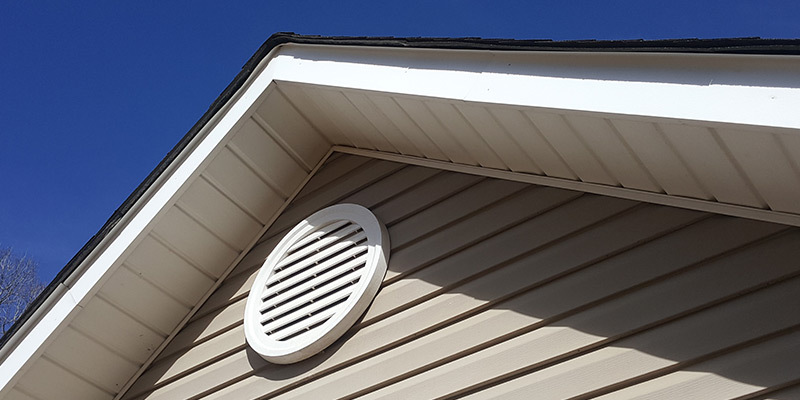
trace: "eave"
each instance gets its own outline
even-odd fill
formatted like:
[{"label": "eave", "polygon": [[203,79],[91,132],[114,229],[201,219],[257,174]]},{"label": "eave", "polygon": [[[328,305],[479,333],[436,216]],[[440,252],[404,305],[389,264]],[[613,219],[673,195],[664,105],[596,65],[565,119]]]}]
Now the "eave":
[{"label": "eave", "polygon": [[[429,166],[800,226],[800,113],[800,61],[797,41],[694,42],[695,47],[673,42],[574,42],[568,46],[557,42],[457,41],[414,39],[317,38],[277,35],[264,45],[202,119],[61,274],[0,350],[0,396],[10,392],[24,374],[62,373],[86,394],[112,398],[125,390],[268,228],[329,153],[335,150]],[[94,376],[91,362],[106,351],[131,365]],[[97,330],[93,322],[107,318],[131,322],[131,338]],[[178,291],[190,275],[194,279],[189,291]],[[67,349],[80,347],[83,354],[70,354]],[[188,230],[196,235],[191,241],[183,238]],[[138,333],[151,339],[136,343]],[[164,257],[151,258],[156,247]],[[61,359],[80,356],[66,365]]]}]

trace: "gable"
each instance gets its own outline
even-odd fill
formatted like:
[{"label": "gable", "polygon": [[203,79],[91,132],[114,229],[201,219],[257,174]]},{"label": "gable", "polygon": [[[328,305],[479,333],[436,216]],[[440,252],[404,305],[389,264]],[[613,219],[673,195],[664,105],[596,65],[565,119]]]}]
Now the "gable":
[{"label": "gable", "polygon": [[[800,351],[796,343],[800,318],[791,302],[799,288],[800,233],[796,228],[583,193],[438,170],[335,153],[198,312],[126,394],[125,399],[224,398],[350,398],[355,397],[432,398],[468,393],[506,396],[517,391],[526,396],[561,398],[591,394],[639,392],[657,394],[670,390],[721,390],[733,397],[790,380],[800,371],[791,364]],[[318,209],[339,203],[355,203],[370,208],[389,228],[393,253],[381,290],[361,320],[330,348],[298,364],[278,365],[264,361],[245,343],[242,316],[248,291],[267,254],[295,223]]]},{"label": "gable", "polygon": [[267,229],[293,211],[286,207],[333,150],[402,162],[620,198],[797,226],[798,171],[797,62],[795,42],[762,42],[762,55],[732,54],[758,52],[753,43],[697,43],[695,48],[656,48],[651,44],[597,44],[604,53],[582,53],[586,48],[524,43],[509,53],[489,43],[442,49],[439,43],[376,40],[366,48],[364,40],[312,38],[277,34],[259,51],[198,124],[65,269],[0,348],[0,395],[6,395],[24,377],[46,376],[59,383],[61,397],[118,398],[188,322]]}]

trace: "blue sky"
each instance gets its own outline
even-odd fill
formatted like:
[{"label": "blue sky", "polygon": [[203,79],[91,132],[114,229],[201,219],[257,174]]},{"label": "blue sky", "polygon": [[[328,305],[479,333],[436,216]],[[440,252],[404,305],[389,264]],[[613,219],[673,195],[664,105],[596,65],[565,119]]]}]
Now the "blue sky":
[{"label": "blue sky", "polygon": [[558,2],[508,1],[480,2],[470,1],[316,2],[308,1],[236,3],[216,2],[73,2],[0,0],[0,191],[0,244],[39,260],[42,279],[49,282],[199,118],[265,39],[279,30],[318,35],[474,37],[532,39],[637,39],[737,37],[800,38],[800,1],[564,1]]}]

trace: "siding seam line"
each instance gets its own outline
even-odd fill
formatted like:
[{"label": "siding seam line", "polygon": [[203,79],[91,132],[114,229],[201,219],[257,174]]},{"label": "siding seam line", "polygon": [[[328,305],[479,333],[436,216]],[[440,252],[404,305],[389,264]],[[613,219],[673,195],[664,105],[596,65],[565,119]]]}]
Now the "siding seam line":
[{"label": "siding seam line", "polygon": [[[293,203],[300,203],[306,201],[305,199],[312,195],[329,186],[333,182],[338,180],[342,177],[362,167],[369,162],[376,159],[373,157],[366,157],[360,156],[360,158],[354,158],[359,162],[352,167],[347,167],[339,173],[331,177],[320,186],[307,192],[303,191],[297,195],[293,201]],[[340,157],[323,166],[325,168],[334,168],[335,165],[346,161],[344,157]],[[336,151],[334,151],[334,154],[346,154]],[[295,204],[290,204],[289,210]]]},{"label": "siding seam line", "polygon": [[798,323],[766,334],[727,346],[721,349],[705,353],[699,356],[675,363],[669,366],[657,369],[653,371],[620,381],[610,385],[571,398],[568,400],[591,399],[598,396],[616,391],[666,375],[670,373],[679,371],[685,368],[744,349],[793,333],[800,330],[800,323]]},{"label": "siding seam line", "polygon": [[[520,377],[604,347],[615,342],[709,308],[735,299],[742,296],[771,286],[796,277],[800,275],[797,271],[780,277],[711,301],[670,316],[630,330],[622,334],[611,337],[563,354],[558,355],[529,366],[471,386],[450,394],[460,396],[479,391]],[[647,287],[670,279],[736,253],[784,235],[788,231],[780,231],[765,236],[740,246],[706,258],[665,274],[650,279],[582,305],[550,318],[538,322],[517,331],[523,331],[513,337],[524,334],[595,307],[602,304],[635,292]],[[482,350],[500,343],[498,342],[477,350]]]},{"label": "siding seam line", "polygon": [[794,388],[800,386],[800,377],[795,379],[791,380],[759,390],[755,392],[741,396],[731,399],[732,400],[747,400],[764,399],[764,396],[786,389]]},{"label": "siding seam line", "polygon": [[[473,317],[490,308],[524,294],[573,273],[569,271],[549,277],[511,293],[497,298],[493,301],[474,308],[444,321],[423,331],[415,333],[414,335],[399,339],[382,347],[375,349],[370,352],[332,367],[304,381],[294,382],[261,398],[266,398],[284,393],[304,384],[371,358],[380,354],[411,342],[417,339],[452,325],[465,319]],[[678,226],[654,236],[652,241],[706,218],[701,218]],[[607,217],[608,220],[618,215],[624,214],[647,204],[637,204],[625,210],[620,211]],[[593,265],[595,260],[590,261],[575,267],[577,271]],[[515,331],[500,337],[500,342],[508,340],[514,337],[505,337],[518,331]],[[604,260],[604,257],[597,257],[598,262]],[[634,247],[645,244],[650,241],[645,241]],[[594,223],[602,223],[602,220]],[[243,377],[236,381],[247,378]]]}]

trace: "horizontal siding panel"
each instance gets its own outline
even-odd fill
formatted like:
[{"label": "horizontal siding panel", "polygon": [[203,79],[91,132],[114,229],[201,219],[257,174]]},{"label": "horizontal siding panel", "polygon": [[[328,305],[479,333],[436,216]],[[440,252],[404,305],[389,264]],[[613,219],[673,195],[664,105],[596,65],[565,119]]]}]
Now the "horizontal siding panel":
[{"label": "horizontal siding panel", "polygon": [[[253,364],[249,361],[253,360],[260,364],[264,363],[251,357],[260,357],[251,351],[249,357],[240,353],[235,354],[224,358],[214,363],[212,368],[199,369],[192,374],[181,379],[178,384],[163,386],[151,392],[132,397],[127,395],[122,399],[181,399],[200,398],[206,396],[200,396],[203,392],[213,388],[221,381],[222,375],[224,372],[224,377],[235,376],[246,374],[253,369]],[[256,398],[259,394],[253,394],[250,398]],[[132,387],[130,393],[136,393]]]},{"label": "horizontal siding panel", "polygon": [[36,398],[24,393],[20,391],[15,388],[12,388],[8,393],[6,397],[6,399],[11,400],[42,400],[40,399]]},{"label": "horizontal siding panel", "polygon": [[[536,248],[548,245],[593,223],[629,208],[633,204],[596,197],[586,197],[574,201],[576,193],[542,188],[537,188],[510,200],[487,212],[479,214],[441,234],[443,238],[431,237],[423,242],[426,246],[415,246],[405,253],[398,252],[398,263],[411,265],[411,270],[420,269],[404,279],[385,287],[380,298],[376,299],[367,314],[366,320],[387,313],[434,291],[460,281],[471,274],[480,273],[491,267],[498,266]],[[452,232],[459,231],[481,233],[481,228],[488,228],[495,224],[500,227],[496,233],[488,237],[476,236],[465,249],[429,265],[430,259],[434,260],[452,246],[448,243],[456,236]],[[569,215],[571,220],[565,222],[559,230],[542,229],[554,220],[558,220]],[[534,218],[520,225],[509,227],[516,219],[510,216],[508,210],[518,211],[522,219]],[[459,235],[469,240],[469,235]],[[497,249],[502,249],[501,254],[497,254]],[[581,210],[592,210],[581,214]],[[527,208],[522,215],[522,207]]]},{"label": "horizontal siding panel", "polygon": [[379,219],[387,224],[395,224],[435,205],[479,183],[483,178],[474,175],[439,173],[430,178],[420,182],[416,185],[400,193],[389,201],[375,206],[372,210]]},{"label": "horizontal siding panel", "polygon": [[[510,332],[533,331],[552,324],[554,328],[565,326],[558,316],[578,310],[594,299],[602,298],[602,293],[609,295],[626,286],[618,287],[627,283],[623,276],[613,275],[594,275],[591,280],[579,280],[580,284],[575,286],[575,280],[568,278],[537,289],[504,304],[500,304],[475,317],[458,322],[403,346],[398,347],[321,379],[310,382],[297,389],[287,393],[287,399],[297,394],[308,398],[318,396],[321,390],[329,390],[331,396],[336,397],[355,392],[357,388],[367,387],[371,384],[378,385],[399,377],[409,371],[420,371],[448,360],[510,338]],[[526,357],[534,358],[548,354],[549,346],[542,346],[539,351],[510,353],[505,356],[515,358]],[[580,330],[599,334],[597,327],[577,326]],[[569,336],[563,335],[551,339],[569,342]],[[506,363],[505,358],[486,365]],[[504,314],[503,309],[513,310]],[[605,282],[598,286],[597,281]],[[341,392],[334,391],[341,388]]]},{"label": "horizontal siding panel", "polygon": [[210,340],[201,342],[196,345],[170,355],[171,356],[161,358],[149,368],[148,373],[139,378],[135,386],[131,388],[132,393],[140,390],[170,381],[177,376],[197,368],[204,363],[208,363],[223,358],[231,353],[242,351],[245,345],[244,332],[241,324],[233,329],[226,331]]},{"label": "horizontal siding panel", "polygon": [[336,184],[330,184],[321,189],[317,195],[302,199],[288,207],[274,223],[270,229],[272,231],[282,231],[293,226],[302,219],[322,208],[327,204],[333,203],[347,196],[351,193],[371,183],[379,180],[391,174],[404,167],[403,164],[385,161],[371,161],[369,166],[357,169],[354,174],[344,179],[338,180]]},{"label": "horizontal siding panel", "polygon": [[467,398],[487,398],[526,399],[535,394],[544,398],[566,398],[583,395],[614,383],[621,382],[698,357],[790,327],[800,323],[800,313],[786,311],[787,306],[800,288],[800,281],[795,281],[753,294],[685,318],[619,342],[614,345],[524,376],[480,392]]},{"label": "horizontal siding panel", "polygon": [[[505,231],[409,276],[410,278],[384,288],[381,297],[374,301],[365,319],[369,322],[371,315],[378,315],[414,302],[418,299],[445,289],[449,286],[470,278],[525,254],[549,246],[560,246],[559,240],[564,240],[571,246],[582,249],[578,256],[591,260],[632,245],[643,238],[687,224],[700,217],[699,213],[693,213],[685,210],[669,209],[654,210],[647,208],[632,211],[586,232],[581,232],[587,227],[604,219],[612,217],[625,209],[623,204],[607,202],[603,204],[603,198],[585,198],[562,206],[544,215]],[[535,211],[539,205],[520,195],[519,200]],[[547,229],[555,220],[563,221],[561,230]],[[647,223],[647,230],[643,229],[643,223]],[[589,204],[594,199],[595,208]],[[555,198],[564,202],[565,197]],[[513,203],[507,206],[513,209]]]},{"label": "horizontal siding panel", "polygon": [[414,241],[465,217],[523,189],[526,185],[509,181],[489,180],[484,180],[410,217],[395,225],[390,233],[393,248],[405,247]]},{"label": "horizontal siding panel", "polygon": [[[380,203],[391,201],[393,197],[401,195],[412,189],[421,182],[426,181],[441,172],[435,169],[413,166],[407,166],[388,176],[362,189],[343,199],[342,202],[349,203],[358,204],[369,208],[373,208]],[[381,219],[387,224],[393,223],[392,219]]]},{"label": "horizontal siding panel", "polygon": [[[750,226],[755,232],[743,232],[735,237],[706,246],[698,245],[680,254],[668,254],[664,251],[677,243],[693,239],[702,240],[709,233],[725,227],[739,229],[748,227],[718,219],[705,220],[610,259],[531,293],[531,299],[525,302],[535,308],[536,300],[550,308],[576,300],[568,297],[563,293],[585,293],[587,304],[603,299],[609,300],[584,310],[575,306],[576,312],[564,312],[563,306],[556,309],[563,317],[558,319],[551,317],[547,324],[541,324],[528,332],[401,382],[375,392],[371,397],[381,397],[389,394],[416,397],[433,397],[463,392],[465,388],[486,386],[492,380],[553,364],[577,351],[589,352],[593,348],[602,348],[610,338],[618,338],[654,323],[718,299],[733,295],[749,287],[793,272],[793,268],[785,262],[762,275],[752,272],[751,263],[762,252],[776,247],[755,249],[735,266],[726,260],[697,269],[691,266],[710,257],[772,232],[768,226]],[[651,254],[660,250],[664,257],[649,268],[636,268],[648,262]],[[625,287],[638,289],[623,297],[614,296],[614,291],[629,290]],[[733,277],[722,283],[713,277],[722,272]],[[690,268],[683,274],[671,279],[666,279],[682,268]],[[560,252],[564,254],[572,247],[567,241]],[[597,286],[598,281],[609,283]],[[688,290],[693,283],[696,290]],[[650,280],[653,284],[641,285]]]},{"label": "horizontal siding panel", "polygon": [[306,184],[294,199],[296,201],[314,192],[323,186],[330,184],[351,171],[370,161],[368,157],[361,157],[355,156],[353,157],[338,157],[327,162]]},{"label": "horizontal siding panel", "polygon": [[[715,400],[730,399],[750,395],[763,389],[780,385],[798,379],[800,375],[800,365],[797,361],[800,357],[800,332],[796,331],[765,342],[756,344],[692,366],[690,370],[683,370],[660,377],[601,396],[599,399],[627,399],[647,396],[652,399],[663,399],[690,398]],[[794,395],[778,392],[769,397],[776,399],[797,399],[800,392],[795,391]],[[729,377],[737,377],[745,381],[757,379],[760,385],[749,384]],[[713,374],[697,372],[710,370],[721,372]],[[755,395],[755,399],[765,398]]]},{"label": "horizontal siding panel", "polygon": [[[557,189],[536,187],[371,160],[333,175],[288,208],[280,225],[272,228],[128,392],[125,399],[218,398],[324,398],[357,396],[403,398],[516,393],[530,398],[530,391],[558,396],[606,390],[607,385],[647,378],[641,374],[649,370],[664,378],[682,371],[680,361],[709,366],[710,375],[723,370],[708,364],[716,357],[731,357],[750,348],[743,343],[800,323],[790,300],[799,290],[800,233],[782,226]],[[260,264],[285,231],[304,216],[337,201],[351,201],[372,208],[387,225],[394,249],[383,287],[362,321],[328,350],[303,362],[287,365],[270,365],[247,347],[241,330],[245,297]],[[752,392],[780,380],[759,383],[723,373],[733,387],[752,386]],[[528,386],[528,382],[555,382],[552,386]],[[352,157],[344,155],[328,164],[340,164]],[[620,368],[609,370],[603,362],[616,362]],[[564,380],[580,381],[581,385],[563,385]],[[723,354],[712,357],[713,352],[731,347]],[[600,378],[581,381],[586,373]],[[782,346],[769,338],[763,344]],[[722,380],[708,384],[728,387]],[[629,388],[646,382],[631,381]],[[694,334],[704,337],[695,344]]]},{"label": "horizontal siding panel", "polygon": [[[428,266],[470,246],[475,245],[516,224],[521,221],[505,219],[499,219],[492,223],[505,223],[505,225],[472,224],[480,220],[470,218],[450,227],[438,234],[414,244],[393,254],[395,265],[387,274],[387,281],[392,282],[412,272]],[[589,209],[598,212],[610,211],[609,215],[632,207],[635,203],[604,198],[593,201],[589,197],[575,201],[590,205]],[[573,224],[566,223],[557,227],[548,227],[547,232],[537,232],[537,236],[528,238],[534,248],[537,240],[543,240],[539,243],[546,243],[547,239],[572,232]],[[579,193],[563,191],[561,195],[561,202],[565,202],[577,197]],[[586,214],[573,217],[572,223],[580,224],[582,219]],[[552,214],[548,212],[543,215],[541,220],[553,220]],[[547,207],[540,204],[540,211],[548,211]],[[559,214],[562,208],[556,208],[555,215]],[[495,230],[484,230],[484,225]],[[555,206],[561,203],[556,201],[551,205]],[[543,196],[540,200],[544,201],[547,197]]]},{"label": "horizontal siding panel", "polygon": [[162,353],[163,358],[209,339],[227,330],[231,329],[242,322],[245,306],[245,299],[233,303],[217,312],[209,314],[186,325],[179,335],[172,340]]},{"label": "horizontal siding panel", "polygon": [[776,387],[766,389],[764,395],[745,396],[739,397],[741,398],[736,400],[786,400],[800,398],[800,378],[796,378],[788,385],[779,385]]}]

